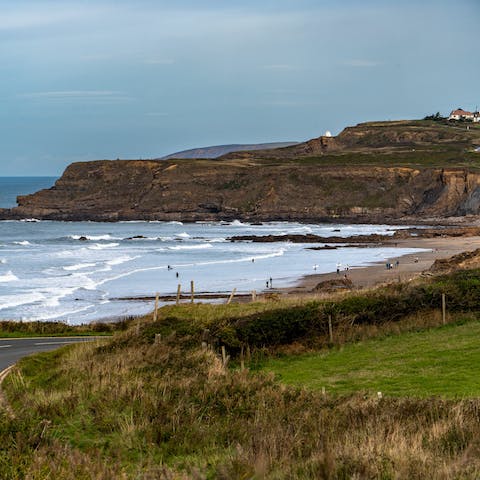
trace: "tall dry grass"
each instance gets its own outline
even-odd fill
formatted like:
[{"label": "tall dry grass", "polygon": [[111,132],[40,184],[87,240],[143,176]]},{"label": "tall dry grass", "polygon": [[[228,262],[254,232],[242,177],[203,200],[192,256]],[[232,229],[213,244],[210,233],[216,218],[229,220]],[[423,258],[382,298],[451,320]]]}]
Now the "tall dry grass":
[{"label": "tall dry grass", "polygon": [[[175,334],[155,344],[133,329],[101,345],[81,344],[62,353],[48,354],[25,361],[8,382],[8,395],[22,423],[21,427],[12,420],[1,419],[0,438],[14,461],[0,455],[0,478],[60,479],[87,478],[166,478],[230,479],[241,478],[327,478],[399,478],[424,479],[479,478],[480,468],[480,400],[405,399],[373,398],[366,396],[335,397],[279,385],[272,376],[224,368],[219,356],[210,349],[185,347]],[[5,472],[12,473],[16,467],[17,474],[5,478]]]}]

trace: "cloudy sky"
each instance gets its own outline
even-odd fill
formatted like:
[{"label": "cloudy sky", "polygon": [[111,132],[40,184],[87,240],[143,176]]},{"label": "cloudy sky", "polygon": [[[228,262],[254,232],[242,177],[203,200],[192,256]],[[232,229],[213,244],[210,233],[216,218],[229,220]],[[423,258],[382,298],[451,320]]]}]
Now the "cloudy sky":
[{"label": "cloudy sky", "polygon": [[318,136],[328,129],[337,134],[344,126],[375,119],[418,118],[438,110],[445,114],[455,107],[470,109],[480,104],[480,56],[478,52],[480,0],[179,0],[94,0],[87,1],[1,0],[0,11],[0,175],[58,175],[72,161],[109,158],[155,158],[181,149],[218,144],[302,140]]}]

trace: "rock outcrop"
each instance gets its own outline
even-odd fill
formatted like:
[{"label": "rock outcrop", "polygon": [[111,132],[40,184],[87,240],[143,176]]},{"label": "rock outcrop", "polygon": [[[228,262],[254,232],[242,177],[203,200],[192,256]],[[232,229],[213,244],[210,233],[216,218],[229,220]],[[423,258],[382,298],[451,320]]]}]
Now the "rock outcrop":
[{"label": "rock outcrop", "polygon": [[[412,122],[395,122],[387,125],[364,124],[346,130],[336,137],[322,137],[294,146],[268,151],[229,154],[217,160],[174,160],[96,161],[71,164],[52,188],[18,198],[18,208],[0,211],[0,218],[39,218],[43,219],[116,221],[121,220],[179,220],[184,221],[241,219],[255,222],[276,220],[321,221],[341,219],[352,222],[385,222],[398,221],[407,217],[412,221],[435,217],[449,217],[480,213],[480,175],[470,157],[465,157],[465,150],[479,132],[467,132],[447,126],[412,126]],[[467,153],[479,159],[479,154]]]},{"label": "rock outcrop", "polygon": [[406,216],[429,217],[455,216],[479,213],[480,193],[480,174],[463,169],[425,169],[390,167],[334,166],[316,168],[309,165],[255,165],[240,162],[188,161],[166,162],[144,161],[100,161],[72,164],[51,189],[18,198],[19,207],[0,213],[3,218],[33,218],[64,220],[92,220],[109,221],[142,219],[147,220],[180,220],[185,221],[242,219],[251,221],[348,219],[352,221],[394,221]]}]

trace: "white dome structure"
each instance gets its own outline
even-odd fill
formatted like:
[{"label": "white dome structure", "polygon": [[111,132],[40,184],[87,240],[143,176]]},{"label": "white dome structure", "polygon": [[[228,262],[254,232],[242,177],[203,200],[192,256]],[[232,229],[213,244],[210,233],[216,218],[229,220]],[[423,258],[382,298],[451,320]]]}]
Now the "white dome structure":
[{"label": "white dome structure", "polygon": [[328,131],[326,131],[324,136],[327,137],[332,137],[332,136],[331,132],[327,130]]}]

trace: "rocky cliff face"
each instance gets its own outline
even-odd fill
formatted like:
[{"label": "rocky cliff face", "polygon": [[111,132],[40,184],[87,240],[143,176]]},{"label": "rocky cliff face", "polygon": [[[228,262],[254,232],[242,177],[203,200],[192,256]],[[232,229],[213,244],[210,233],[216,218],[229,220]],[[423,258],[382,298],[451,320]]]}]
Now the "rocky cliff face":
[{"label": "rocky cliff face", "polygon": [[462,128],[423,122],[365,123],[346,129],[336,137],[320,137],[301,144],[279,149],[229,154],[216,160],[114,161],[99,161],[71,164],[52,189],[18,198],[18,208],[0,211],[0,218],[36,218],[62,220],[180,220],[184,221],[241,219],[254,221],[283,220],[313,221],[339,219],[361,222],[377,222],[396,221],[408,217],[419,220],[423,218],[459,216],[480,213],[480,174],[476,168],[480,154],[472,153],[476,144],[480,144],[480,128],[471,127],[468,131]]},{"label": "rocky cliff face", "polygon": [[421,169],[400,167],[342,166],[321,166],[281,164],[255,164],[244,161],[193,161],[182,160],[165,162],[145,161],[102,161],[71,164],[53,188],[18,198],[19,206],[11,211],[4,211],[2,217],[30,217],[60,220],[93,220],[108,221],[142,219],[149,220],[180,220],[184,221],[241,219],[254,221],[279,220],[307,220],[348,219],[352,221],[378,221],[397,220],[406,216],[435,217],[477,214],[480,210],[480,174],[463,169]]}]

